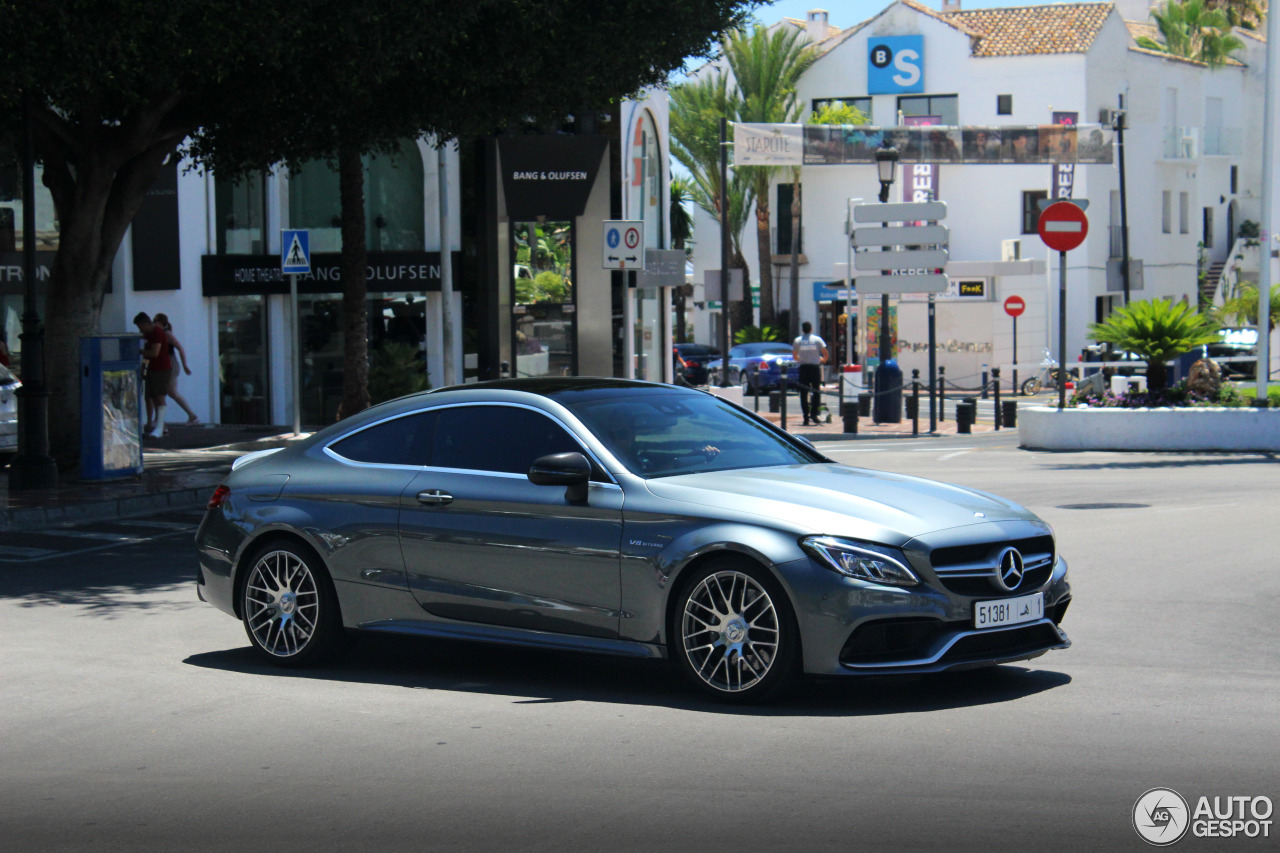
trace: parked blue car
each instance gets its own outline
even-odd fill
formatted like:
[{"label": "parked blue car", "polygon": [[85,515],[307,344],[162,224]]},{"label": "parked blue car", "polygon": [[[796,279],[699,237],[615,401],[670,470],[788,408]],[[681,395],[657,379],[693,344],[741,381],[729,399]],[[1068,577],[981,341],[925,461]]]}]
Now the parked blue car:
[{"label": "parked blue car", "polygon": [[[783,370],[785,369],[788,383],[795,386],[799,380],[799,364],[793,360],[791,345],[778,341],[737,344],[729,350],[729,384],[739,385],[749,394],[755,390],[754,381],[762,393],[779,386]],[[708,363],[709,372],[708,384],[719,385],[723,360]]]}]

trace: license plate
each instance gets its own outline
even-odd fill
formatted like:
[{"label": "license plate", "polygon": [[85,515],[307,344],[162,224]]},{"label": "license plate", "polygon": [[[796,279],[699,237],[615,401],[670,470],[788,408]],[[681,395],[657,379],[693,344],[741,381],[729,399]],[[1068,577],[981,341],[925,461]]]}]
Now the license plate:
[{"label": "license plate", "polygon": [[1044,617],[1044,597],[1042,593],[1000,600],[976,602],[974,614],[974,627],[980,629],[991,628],[1019,624],[1038,620]]}]

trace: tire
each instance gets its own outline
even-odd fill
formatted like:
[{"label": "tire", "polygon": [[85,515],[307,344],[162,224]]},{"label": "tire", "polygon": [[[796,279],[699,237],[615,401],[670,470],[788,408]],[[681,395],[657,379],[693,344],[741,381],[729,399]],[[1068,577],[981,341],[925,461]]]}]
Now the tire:
[{"label": "tire", "polygon": [[299,543],[276,541],[264,545],[248,560],[241,584],[241,605],[242,623],[255,650],[274,664],[289,667],[299,667],[317,664],[332,658],[341,647],[344,635],[337,599],[330,578],[319,557],[309,548]]},{"label": "tire", "polygon": [[669,647],[678,667],[698,690],[720,701],[738,703],[758,702],[776,693],[794,676],[800,645],[793,615],[785,594],[764,568],[743,559],[716,560],[695,571],[682,585],[673,614]]},{"label": "tire", "polygon": [[751,395],[755,393],[756,381],[753,381],[751,372],[743,371],[740,376],[742,391],[744,395]]},{"label": "tire", "polygon": [[1037,377],[1033,377],[1026,380],[1022,383],[1021,390],[1022,395],[1027,396],[1031,396],[1039,392],[1042,386],[1040,379]]}]

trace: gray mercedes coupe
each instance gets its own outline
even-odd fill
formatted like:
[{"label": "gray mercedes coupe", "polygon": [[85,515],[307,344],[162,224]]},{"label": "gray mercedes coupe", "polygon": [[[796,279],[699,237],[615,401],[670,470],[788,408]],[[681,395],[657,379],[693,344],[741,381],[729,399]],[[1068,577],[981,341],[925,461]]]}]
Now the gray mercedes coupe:
[{"label": "gray mercedes coupe", "polygon": [[507,380],[438,389],[380,404],[282,449],[244,455],[212,496],[197,536],[199,598],[242,620],[254,649],[283,666],[317,663],[336,652],[351,631],[379,631],[673,660],[697,688],[728,702],[766,698],[800,672],[825,676],[929,673],[1025,660],[1071,644],[1059,626],[1071,599],[1066,566],[1049,525],[1014,503],[972,489],[834,463],[809,444],[741,407],[694,389],[618,379],[570,377]]}]

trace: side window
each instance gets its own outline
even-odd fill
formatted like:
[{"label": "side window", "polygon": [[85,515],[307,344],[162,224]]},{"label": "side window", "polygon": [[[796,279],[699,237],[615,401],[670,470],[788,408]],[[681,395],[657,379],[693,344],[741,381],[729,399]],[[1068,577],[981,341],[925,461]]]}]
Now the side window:
[{"label": "side window", "polygon": [[336,442],[330,446],[331,450],[341,456],[352,461],[375,464],[421,466],[428,465],[433,428],[438,413],[429,411],[404,416],[369,427]]},{"label": "side window", "polygon": [[550,417],[532,410],[511,406],[484,405],[454,407],[440,410],[433,448],[431,465],[439,467],[526,474],[535,459],[548,454],[583,450],[576,440],[559,424]]}]

